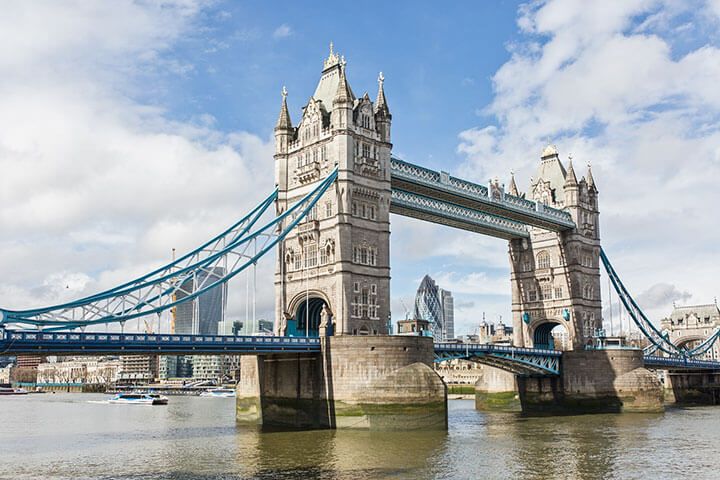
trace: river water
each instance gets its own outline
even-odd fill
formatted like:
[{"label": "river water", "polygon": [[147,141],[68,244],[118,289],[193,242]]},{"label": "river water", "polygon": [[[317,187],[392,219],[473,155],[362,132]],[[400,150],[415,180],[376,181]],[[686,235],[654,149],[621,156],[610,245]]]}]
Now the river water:
[{"label": "river water", "polygon": [[261,432],[256,428],[237,426],[234,421],[234,399],[187,397],[171,397],[169,406],[144,406],[92,403],[109,397],[97,394],[42,394],[0,397],[0,478],[15,479],[261,479],[381,479],[560,478],[670,478],[720,479],[720,406],[669,410],[664,414],[650,415],[630,414],[529,418],[511,414],[488,414],[475,411],[471,400],[449,401],[449,432],[387,432],[341,431]]}]

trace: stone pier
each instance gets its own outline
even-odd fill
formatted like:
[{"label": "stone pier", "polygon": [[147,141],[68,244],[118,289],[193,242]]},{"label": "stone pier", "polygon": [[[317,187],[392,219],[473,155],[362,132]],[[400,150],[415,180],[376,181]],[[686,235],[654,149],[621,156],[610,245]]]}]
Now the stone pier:
[{"label": "stone pier", "polygon": [[481,375],[475,386],[475,406],[477,410],[488,411],[517,412],[521,412],[522,408],[518,391],[518,386],[516,375],[510,372],[486,365],[480,365]]},{"label": "stone pier", "polygon": [[[553,414],[633,412],[663,412],[663,388],[656,374],[644,368],[642,350],[629,350],[583,350],[564,352],[562,359],[561,376],[525,376],[519,375],[515,377],[517,395],[521,409],[524,413]],[[486,378],[481,379],[476,386],[476,409],[496,409],[501,398],[511,398],[509,375],[490,371]]]},{"label": "stone pier", "polygon": [[706,371],[691,372],[669,371],[664,375],[665,387],[665,403],[669,405],[720,405],[720,372]]},{"label": "stone pier", "polygon": [[367,336],[324,337],[320,354],[264,355],[242,357],[241,376],[237,391],[237,422],[287,428],[351,428],[376,430],[447,429],[447,404],[446,385],[432,368],[433,354],[432,339],[421,337]]}]

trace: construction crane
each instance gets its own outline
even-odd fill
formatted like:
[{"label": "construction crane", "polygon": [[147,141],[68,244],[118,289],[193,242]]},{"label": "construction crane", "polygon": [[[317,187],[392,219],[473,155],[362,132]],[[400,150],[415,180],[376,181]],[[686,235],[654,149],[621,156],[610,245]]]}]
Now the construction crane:
[{"label": "construction crane", "polygon": [[145,326],[145,333],[148,334],[153,334],[153,329],[151,324],[149,324],[148,320],[144,318],[143,319]]},{"label": "construction crane", "polygon": [[402,305],[405,311],[405,320],[410,320],[410,315],[411,315],[410,311],[402,298],[400,298],[401,305]]}]

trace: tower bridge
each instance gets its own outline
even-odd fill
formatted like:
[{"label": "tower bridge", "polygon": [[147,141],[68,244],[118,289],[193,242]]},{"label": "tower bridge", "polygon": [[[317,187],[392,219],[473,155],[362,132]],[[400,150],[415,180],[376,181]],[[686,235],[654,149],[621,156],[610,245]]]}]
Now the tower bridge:
[{"label": "tower bridge", "polygon": [[[120,352],[169,353],[228,353],[244,355],[238,394],[238,419],[245,421],[300,426],[361,427],[445,426],[445,386],[431,367],[432,362],[462,357],[507,371],[526,409],[655,410],[662,408],[662,386],[648,368],[699,372],[714,386],[720,363],[696,360],[720,337],[720,328],[689,350],[674,344],[643,314],[603,252],[600,245],[598,189],[589,166],[579,181],[571,160],[566,166],[552,144],[543,149],[538,169],[525,194],[520,192],[513,176],[507,191],[497,180],[482,185],[400,160],[392,155],[391,131],[392,119],[381,73],[375,102],[367,94],[357,97],[349,85],[345,59],[332,50],[323,63],[320,79],[296,126],[291,120],[285,87],[275,130],[275,190],[242,219],[195,250],[150,273],[100,293],[68,303],[26,310],[2,309],[0,351],[54,353]],[[390,213],[401,215],[508,240],[514,336],[514,346],[435,344],[429,338],[389,336],[390,302]],[[176,335],[172,332],[149,335],[101,334],[85,330],[94,325],[124,322],[162,313],[224,284],[275,251],[275,338]],[[596,336],[601,329],[600,264],[604,266],[628,313],[645,335],[655,351],[601,349]],[[573,350],[562,354],[551,349],[550,332],[557,324],[566,327]],[[481,396],[494,394],[492,381],[478,387]]]}]

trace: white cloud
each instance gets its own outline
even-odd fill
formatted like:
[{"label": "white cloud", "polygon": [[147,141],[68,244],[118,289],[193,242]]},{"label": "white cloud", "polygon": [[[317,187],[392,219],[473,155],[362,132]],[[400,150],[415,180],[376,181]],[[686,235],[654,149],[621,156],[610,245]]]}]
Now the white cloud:
[{"label": "white cloud", "polygon": [[[581,165],[591,160],[600,193],[602,243],[626,283],[637,296],[659,282],[674,285],[677,292],[689,292],[678,297],[690,302],[709,302],[719,291],[713,266],[720,264],[720,253],[716,244],[720,229],[711,212],[720,199],[714,180],[720,177],[720,89],[720,48],[699,33],[692,41],[678,45],[677,30],[691,16],[698,32],[710,27],[703,10],[681,2],[655,0],[618,2],[567,0],[534,2],[521,8],[518,23],[524,36],[509,47],[512,56],[493,76],[495,97],[482,113],[497,119],[497,125],[474,127],[460,133],[458,150],[467,158],[460,171],[482,183],[495,174],[507,178],[510,169],[515,168],[521,190],[539,163],[539,152],[548,137],[559,146],[563,157],[573,152],[577,173],[585,173]],[[656,317],[669,313],[671,300],[669,295],[649,306]],[[683,51],[688,43],[699,46]],[[694,34],[683,28],[682,35]]]},{"label": "white cloud", "polygon": [[[145,104],[135,98],[161,88],[163,75],[191,75],[195,67],[172,57],[169,49],[177,39],[190,34],[200,7],[199,2],[180,0],[173,2],[114,2],[108,4],[77,1],[72,7],[50,2],[5,6],[0,21],[0,183],[0,272],[0,307],[13,308],[41,306],[107,288],[169,261],[172,247],[183,253],[232,223],[272,187],[272,170],[265,168],[273,150],[270,142],[245,132],[226,133],[216,129],[213,117],[201,114],[195,122],[171,121],[160,106]],[[258,312],[272,310],[272,299],[259,297]],[[232,302],[234,315],[245,309]]]},{"label": "white cloud", "polygon": [[273,34],[273,38],[278,39],[285,38],[290,36],[294,33],[293,32],[290,26],[286,24],[282,24],[274,30]]}]

